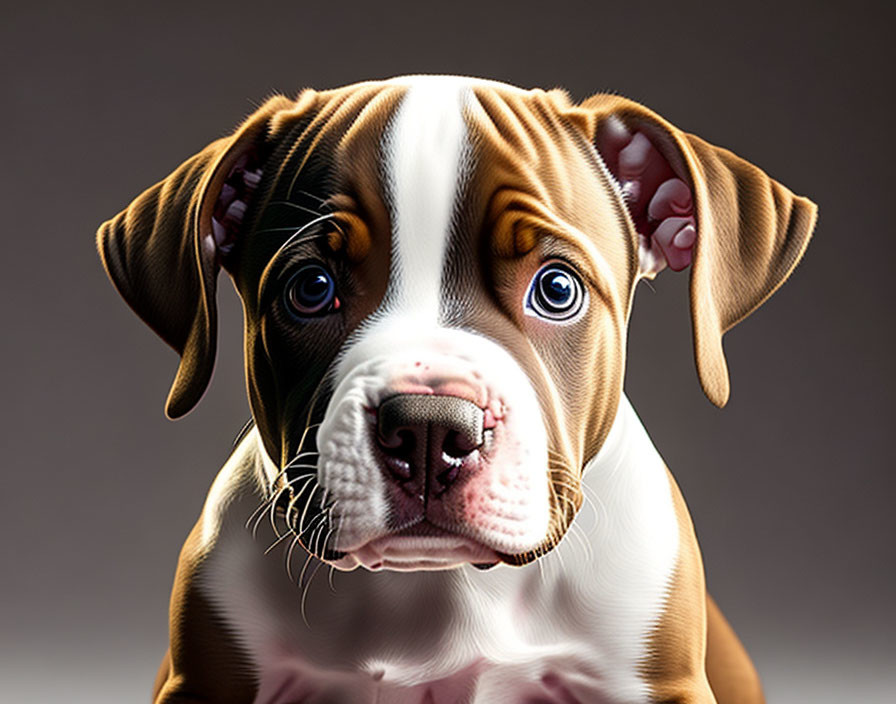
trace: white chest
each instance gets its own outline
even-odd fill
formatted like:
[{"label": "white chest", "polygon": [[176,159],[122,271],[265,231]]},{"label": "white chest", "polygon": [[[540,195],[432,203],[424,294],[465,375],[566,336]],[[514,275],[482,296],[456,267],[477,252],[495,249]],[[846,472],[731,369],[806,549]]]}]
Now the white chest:
[{"label": "white chest", "polygon": [[[441,572],[335,572],[330,585],[325,564],[303,590],[287,579],[281,553],[263,554],[265,545],[251,539],[238,503],[211,515],[218,515],[208,534],[212,543],[201,581],[247,650],[260,675],[259,704],[315,702],[419,704],[469,702],[477,704],[646,702],[650,693],[641,673],[652,629],[659,620],[678,551],[678,528],[665,467],[625,398],[609,438],[585,472],[586,502],[571,531],[554,551],[537,562],[521,568],[501,566],[482,573],[471,567]],[[316,565],[308,564],[305,582]]]}]

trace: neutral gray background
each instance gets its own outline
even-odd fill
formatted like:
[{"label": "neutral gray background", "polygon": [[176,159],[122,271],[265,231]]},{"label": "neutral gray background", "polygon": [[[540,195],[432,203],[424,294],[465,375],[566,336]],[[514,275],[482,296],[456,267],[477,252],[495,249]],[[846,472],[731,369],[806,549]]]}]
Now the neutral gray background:
[{"label": "neutral gray background", "polygon": [[804,262],[773,300],[725,338],[733,393],[727,409],[718,411],[701,395],[691,357],[685,275],[667,274],[637,296],[626,388],[682,486],[698,529],[712,590],[756,659],[771,702],[891,702],[896,688],[894,520],[893,135],[892,3],[603,3],[533,3],[247,2],[220,1],[202,6],[160,2],[19,4],[2,9],[2,297],[2,485],[0,501],[0,700],[7,702],[144,702],[165,643],[167,600],[178,551],[246,413],[238,303],[227,280],[221,284],[221,354],[212,387],[198,410],[177,424],[164,420],[162,409],[177,357],[130,313],[104,276],[93,246],[96,226],[206,143],[226,133],[266,95],[404,73],[435,72],[481,75],[527,86],[566,86],[577,99],[607,89],[640,100],[679,126],[733,150],[820,204],[821,220]]}]

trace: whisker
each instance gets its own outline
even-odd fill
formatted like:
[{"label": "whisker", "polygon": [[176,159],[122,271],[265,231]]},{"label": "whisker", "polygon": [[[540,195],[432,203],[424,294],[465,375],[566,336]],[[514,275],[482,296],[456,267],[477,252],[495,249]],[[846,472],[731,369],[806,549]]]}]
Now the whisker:
[{"label": "whisker", "polygon": [[317,201],[323,205],[328,204],[328,200],[312,193],[308,191],[303,190],[299,190],[296,192]]},{"label": "whisker", "polygon": [[258,512],[258,516],[252,528],[251,532],[253,539],[257,538],[257,533],[260,525],[264,518],[267,514],[268,503],[267,501],[263,503]]},{"label": "whisker", "polygon": [[[302,233],[302,231],[307,225],[303,226],[289,226],[265,228],[257,230],[255,234],[259,234],[271,232],[295,231],[295,234],[298,235]],[[308,238],[311,239],[318,237],[324,237],[323,233],[314,233]],[[319,218],[314,219],[319,221]]]},{"label": "whisker", "polygon": [[289,509],[295,499],[293,488],[294,483],[303,479],[311,480],[315,475],[302,475],[291,480],[281,487],[271,499],[268,514],[270,518],[270,523],[275,535],[280,536],[279,530],[276,525],[276,514],[277,508],[286,492],[288,491],[293,495],[285,508],[284,513],[287,529],[290,529],[289,522]]},{"label": "whisker", "polygon": [[322,214],[320,212],[307,207],[296,204],[289,201],[273,201],[268,204],[271,205],[280,205],[290,207],[316,216],[320,216]]},{"label": "whisker", "polygon": [[[582,491],[586,500],[592,500],[597,503],[602,503],[600,498],[594,489],[587,484],[586,482],[581,480],[577,473],[565,467],[553,467],[552,469],[562,474],[566,474],[578,484],[576,484]],[[563,485],[562,481],[556,483]]]},{"label": "whisker", "polygon": [[549,467],[552,471],[569,477],[574,483],[572,486],[561,481],[555,481],[556,484],[563,486],[573,491],[581,490],[584,500],[590,504],[595,513],[599,513],[597,503],[601,503],[599,498],[594,490],[583,481],[578,472],[573,471],[568,465],[565,458],[558,458],[558,463]]},{"label": "whisker", "polygon": [[[304,469],[315,470],[317,469],[317,465],[306,464],[302,463],[291,463],[286,466],[285,469]],[[296,478],[302,478],[309,475],[306,473],[304,473]],[[296,477],[294,479],[289,481],[295,481]]]},{"label": "whisker", "polygon": [[285,469],[291,468],[298,462],[307,458],[315,455],[319,455],[318,451],[314,450],[309,450],[307,451],[298,453],[291,459],[289,461],[284,468]]},{"label": "whisker", "polygon": [[584,492],[585,486],[581,484],[570,484],[553,478],[552,483],[558,486],[568,489],[573,493],[581,493],[584,501],[590,502],[591,498]]},{"label": "whisker", "polygon": [[[567,533],[582,546],[586,560],[592,561],[594,557],[593,547],[580,523],[577,520],[572,520],[567,523]],[[574,519],[578,515],[579,508],[571,498],[561,494],[557,494],[556,496],[567,503],[573,510]],[[559,486],[564,486],[574,491],[576,488],[561,482],[556,482]],[[590,499],[585,493],[580,494],[584,501],[591,503]],[[592,508],[597,511],[596,507],[592,504]]]},{"label": "whisker", "polygon": [[328,213],[314,218],[307,223],[298,227],[284,227],[264,228],[256,231],[256,234],[275,232],[294,231],[294,233],[280,246],[272,259],[277,256],[287,247],[295,243],[297,244],[319,238],[328,236],[329,233],[325,231],[318,231],[310,233],[305,233],[309,228],[322,222],[333,219],[336,215],[333,213]]},{"label": "whisker", "polygon": [[303,566],[296,583],[297,586],[301,587],[307,567],[309,563],[313,556],[310,552],[306,550],[306,557]]},{"label": "whisker", "polygon": [[560,564],[561,569],[563,574],[567,574],[568,572],[561,552],[555,550],[555,552],[557,559]]},{"label": "whisker", "polygon": [[[344,526],[344,522],[340,515],[338,518],[337,524],[335,527],[335,533],[333,537],[333,544],[334,546],[338,544],[341,536],[341,532]],[[333,506],[333,510],[339,502],[334,502]],[[331,519],[332,521],[332,514]]]},{"label": "whisker", "polygon": [[325,487],[323,490],[322,496],[320,502],[321,507],[323,507],[327,506],[327,501],[329,489],[329,487]]},{"label": "whisker", "polygon": [[310,625],[307,619],[306,608],[307,595],[310,590],[310,586],[319,569],[323,562],[316,560],[317,563],[307,583],[303,589],[300,607],[301,614],[304,622],[309,629]]},{"label": "whisker", "polygon": [[268,500],[266,497],[257,508],[253,512],[246,521],[245,528],[248,529],[250,525],[256,517],[256,516],[263,515],[264,511],[267,507]]},{"label": "whisker", "polygon": [[[311,430],[317,430],[323,423],[315,423],[313,424],[309,423],[314,406],[316,402],[316,395],[320,385],[319,383],[317,388],[316,388],[309,405],[309,413],[306,419],[306,426],[299,443],[299,456],[301,456],[306,438]],[[318,453],[314,449],[307,452]]]},{"label": "whisker", "polygon": [[[306,548],[308,555],[303,566],[303,568],[299,576],[298,586],[302,587],[302,584],[306,570],[310,560],[313,558],[316,562],[320,563],[315,554]],[[319,530],[323,525],[323,521],[319,527],[314,530]],[[314,536],[312,533],[311,539],[308,544],[313,540]],[[313,579],[313,573],[312,576],[309,580],[308,584],[310,584],[310,579]],[[309,526],[309,530],[312,528]]]},{"label": "whisker", "polygon": [[[303,495],[311,483],[316,481],[316,476],[312,475],[308,475],[310,476],[297,478],[296,481],[303,479],[305,479],[305,482],[301,488],[296,492],[287,505],[287,514],[291,514],[293,512],[298,501]],[[306,505],[306,511],[307,509],[307,503]]]},{"label": "whisker", "polygon": [[296,186],[297,181],[299,177],[303,170],[309,156],[306,154],[304,159],[302,159],[295,171],[289,185],[286,195],[287,199],[291,199],[293,190]]},{"label": "whisker", "polygon": [[[266,496],[258,508],[251,514],[246,523],[246,528],[248,528],[250,523],[255,519],[256,515],[260,514],[263,516],[265,509],[269,507],[270,503],[276,498],[279,492],[273,488],[288,469],[283,467],[278,473],[270,482],[265,492],[270,492],[270,496]],[[256,521],[253,531],[253,537],[257,531],[257,529],[260,521]]]},{"label": "whisker", "polygon": [[[249,522],[253,521],[253,517],[257,515],[252,531],[253,537],[256,537],[258,528],[265,515],[270,511],[272,521],[274,512],[276,506],[284,492],[289,488],[289,483],[275,492],[272,487],[268,490],[272,491],[271,495],[267,497],[250,517]],[[277,477],[281,477],[286,470],[281,470]]]},{"label": "whisker", "polygon": [[331,525],[331,527],[323,537],[323,541],[319,548],[319,552],[322,556],[325,551],[326,551],[327,543],[334,530],[334,529],[328,519],[327,524]]},{"label": "whisker", "polygon": [[559,494],[555,493],[555,498],[565,501],[567,503],[576,511],[578,510],[578,507],[574,501],[570,498],[563,494]]},{"label": "whisker", "polygon": [[319,540],[322,535],[324,530],[328,524],[325,515],[322,514],[315,519],[318,525],[312,530],[310,526],[311,534],[308,542],[309,550],[317,559],[320,554],[318,547]]},{"label": "whisker", "polygon": [[539,559],[535,561],[539,570],[540,579],[542,586],[546,586],[546,581],[544,569],[544,560]]},{"label": "whisker", "polygon": [[268,554],[284,541],[283,540],[290,536],[289,532],[284,534],[278,538],[265,550],[263,554],[266,555]]},{"label": "whisker", "polygon": [[292,555],[297,545],[300,545],[300,541],[297,535],[293,534],[293,538],[287,551],[285,559],[287,575],[291,582],[296,581],[292,573]]},{"label": "whisker", "polygon": [[594,560],[594,549],[591,543],[587,538],[582,528],[576,524],[572,524],[569,528],[573,531],[572,534],[580,540],[583,546],[587,558],[590,563]]},{"label": "whisker", "polygon": [[[300,535],[305,532],[306,529],[303,528],[304,522],[311,504],[314,494],[318,487],[316,485],[309,494],[304,507],[301,513],[300,518],[298,524],[298,529],[297,531]],[[314,477],[315,481],[316,484],[316,477]]]}]

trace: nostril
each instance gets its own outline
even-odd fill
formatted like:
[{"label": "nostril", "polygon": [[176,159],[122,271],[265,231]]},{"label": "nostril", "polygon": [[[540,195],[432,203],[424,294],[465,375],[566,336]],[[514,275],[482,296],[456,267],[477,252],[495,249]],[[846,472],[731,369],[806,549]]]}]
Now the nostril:
[{"label": "nostril", "polygon": [[416,447],[416,436],[412,429],[405,428],[394,430],[386,434],[378,431],[377,436],[378,442],[383,449],[388,451],[393,454],[405,456],[411,454]]},{"label": "nostril", "polygon": [[392,473],[401,480],[407,480],[411,478],[413,473],[412,462],[413,454],[417,447],[417,438],[413,430],[407,428],[394,429],[387,434],[377,433],[377,442],[383,451],[386,464]]},{"label": "nostril", "polygon": [[469,454],[479,446],[475,438],[468,434],[453,430],[448,431],[443,440],[442,447],[443,457],[455,459],[461,459]]},{"label": "nostril", "polygon": [[442,485],[442,492],[455,481],[469,462],[468,458],[484,441],[484,411],[473,402],[460,397],[429,394],[399,394],[381,402],[376,411],[376,441],[382,452],[384,461],[390,472],[402,482],[409,480],[417,473],[423,471]]},{"label": "nostril", "polygon": [[449,430],[444,436],[442,441],[440,461],[437,466],[443,471],[437,471],[436,478],[441,485],[440,493],[453,484],[458,477],[464,464],[465,459],[478,448],[481,443],[477,443],[475,437],[469,433],[459,432],[455,430]]}]

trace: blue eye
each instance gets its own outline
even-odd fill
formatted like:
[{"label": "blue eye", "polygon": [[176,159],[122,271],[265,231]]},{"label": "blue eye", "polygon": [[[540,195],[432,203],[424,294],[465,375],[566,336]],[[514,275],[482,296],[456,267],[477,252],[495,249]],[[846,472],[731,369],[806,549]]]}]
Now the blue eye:
[{"label": "blue eye", "polygon": [[290,279],[285,288],[284,297],[288,309],[295,315],[299,317],[308,317],[324,315],[339,307],[339,301],[335,294],[335,282],[332,276],[323,266],[316,264],[310,264],[300,268]]},{"label": "blue eye", "polygon": [[554,321],[563,321],[571,319],[581,310],[585,301],[585,291],[580,278],[567,266],[554,261],[542,267],[533,278],[526,296],[526,312]]}]

